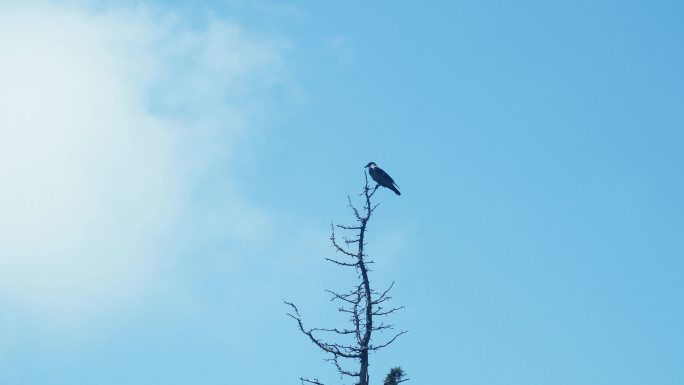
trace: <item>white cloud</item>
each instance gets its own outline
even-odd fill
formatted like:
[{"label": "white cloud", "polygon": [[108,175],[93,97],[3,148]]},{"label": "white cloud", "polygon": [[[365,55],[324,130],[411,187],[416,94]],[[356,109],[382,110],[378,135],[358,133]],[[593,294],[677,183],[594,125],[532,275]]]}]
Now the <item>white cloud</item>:
[{"label": "white cloud", "polygon": [[[33,5],[7,7],[0,15],[0,182],[0,301],[11,301],[53,320],[78,319],[100,311],[123,306],[151,286],[168,250],[164,243],[187,216],[192,183],[198,181],[209,165],[229,158],[238,137],[246,132],[266,89],[281,81],[282,56],[285,45],[278,41],[252,37],[237,25],[211,18],[201,27],[186,25],[176,15],[143,8],[92,11],[83,6]],[[227,181],[226,194],[218,202],[214,218],[222,213],[243,219],[233,222],[241,240],[268,228],[268,216],[248,202]],[[256,221],[250,223],[242,213],[258,213]]]}]

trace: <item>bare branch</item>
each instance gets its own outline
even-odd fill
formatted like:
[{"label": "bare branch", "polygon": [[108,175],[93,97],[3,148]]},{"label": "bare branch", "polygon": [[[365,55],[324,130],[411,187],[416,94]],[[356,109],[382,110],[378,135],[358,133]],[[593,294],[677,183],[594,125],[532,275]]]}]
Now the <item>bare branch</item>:
[{"label": "bare branch", "polygon": [[336,328],[329,329],[327,328],[314,328],[310,330],[313,332],[319,331],[335,333],[342,335],[353,334],[356,332],[353,330],[344,329],[340,330]]},{"label": "bare branch", "polygon": [[332,243],[332,244],[336,249],[339,252],[351,257],[355,257],[358,255],[355,253],[349,252],[349,251],[345,249],[337,243],[336,237],[335,234],[334,227],[331,223],[332,230],[330,239]]},{"label": "bare branch", "polygon": [[301,315],[300,315],[296,306],[290,302],[284,301],[285,303],[289,305],[294,309],[295,313],[294,315],[289,313],[286,314],[291,317],[297,321],[299,328],[301,332],[309,337],[309,339],[321,349],[326,352],[334,355],[338,355],[347,358],[358,358],[361,356],[359,354],[353,353],[346,349],[349,347],[336,344],[332,344],[324,342],[313,335],[313,330],[306,331],[301,320]]},{"label": "bare branch", "polygon": [[351,263],[343,262],[329,258],[325,258],[325,260],[332,262],[339,265],[350,267],[357,267],[358,265],[358,263]]},{"label": "bare branch", "polygon": [[317,379],[314,379],[300,378],[301,383],[304,384],[305,382],[308,383],[316,385],[326,385],[322,383]]},{"label": "bare branch", "polygon": [[379,326],[374,326],[373,329],[375,331],[379,331],[395,329],[393,324],[385,325],[384,323]]},{"label": "bare branch", "polygon": [[400,336],[408,332],[409,331],[405,330],[398,333],[391,339],[387,342],[383,344],[377,345],[373,345],[369,346],[368,350],[378,350],[383,348],[386,347],[392,343]]},{"label": "bare branch", "polygon": [[337,299],[353,304],[358,303],[355,299],[353,300],[348,298],[356,295],[356,292],[352,292],[347,294],[340,294],[330,290],[325,290],[325,292],[327,292],[333,295],[333,298],[331,298],[331,301]]},{"label": "bare branch", "polygon": [[362,228],[358,226],[353,226],[339,225],[335,225],[336,227],[347,230],[359,230]]},{"label": "bare branch", "polygon": [[393,281],[390,285],[379,297],[379,298],[373,301],[373,304],[378,304],[387,300],[391,299],[392,298],[387,296],[387,295],[394,285],[396,283]]},{"label": "bare branch", "polygon": [[362,219],[358,210],[353,204],[351,201],[351,199],[348,195],[348,205],[352,210],[356,218],[356,219],[360,221]]},{"label": "bare branch", "polygon": [[382,307],[378,307],[378,309],[373,312],[373,315],[383,316],[391,314],[404,308],[404,306],[400,306],[384,311],[383,312]]},{"label": "bare branch", "polygon": [[331,360],[327,361],[332,361],[341,375],[345,375],[351,377],[359,377],[359,373],[357,372],[343,369],[340,364],[337,356],[333,356],[335,357]]}]

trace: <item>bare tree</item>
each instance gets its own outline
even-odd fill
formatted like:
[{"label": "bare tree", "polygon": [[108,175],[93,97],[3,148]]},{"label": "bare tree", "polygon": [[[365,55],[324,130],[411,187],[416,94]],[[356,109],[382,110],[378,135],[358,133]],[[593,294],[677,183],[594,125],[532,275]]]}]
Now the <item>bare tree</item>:
[{"label": "bare tree", "polygon": [[[393,343],[405,330],[395,333],[380,343],[373,343],[373,333],[392,330],[394,325],[383,322],[377,323],[377,318],[385,318],[404,307],[387,307],[387,302],[391,299],[389,293],[395,283],[393,281],[384,291],[378,292],[371,288],[368,265],[373,263],[365,253],[365,238],[368,223],[378,204],[372,204],[371,199],[378,189],[377,185],[373,188],[369,187],[367,173],[366,182],[361,196],[365,199],[362,211],[354,206],[349,196],[348,201],[356,220],[354,225],[331,225],[332,230],[330,239],[333,247],[342,259],[324,258],[340,267],[354,269],[358,280],[351,290],[344,292],[326,290],[331,296],[331,300],[339,303],[338,311],[348,315],[350,326],[342,328],[306,328],[298,309],[293,303],[285,301],[291,308],[292,312],[287,314],[297,322],[299,330],[317,346],[329,355],[328,361],[334,364],[341,377],[358,378],[357,385],[369,385],[369,354]],[[343,237],[341,244],[335,230],[356,234],[353,238]],[[307,383],[318,385],[324,385],[317,379],[301,378],[302,384]]]}]

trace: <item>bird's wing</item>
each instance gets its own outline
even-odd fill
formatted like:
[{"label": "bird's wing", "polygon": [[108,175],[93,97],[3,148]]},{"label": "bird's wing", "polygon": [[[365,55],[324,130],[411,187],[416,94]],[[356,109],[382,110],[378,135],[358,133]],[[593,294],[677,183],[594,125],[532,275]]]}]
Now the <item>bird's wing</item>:
[{"label": "bird's wing", "polygon": [[383,170],[380,168],[378,167],[376,168],[380,177],[384,180],[388,181],[393,184],[394,184],[394,180]]},{"label": "bird's wing", "polygon": [[380,178],[385,181],[390,183],[387,184],[398,186],[396,187],[399,187],[399,185],[395,183],[393,178],[392,180],[392,177],[382,169],[379,167],[375,168],[379,171],[378,174],[380,174]]}]

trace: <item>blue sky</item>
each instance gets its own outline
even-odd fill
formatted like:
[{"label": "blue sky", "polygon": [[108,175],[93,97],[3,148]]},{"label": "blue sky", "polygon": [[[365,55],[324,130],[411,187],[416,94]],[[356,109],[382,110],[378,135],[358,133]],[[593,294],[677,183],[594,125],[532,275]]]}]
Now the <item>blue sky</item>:
[{"label": "blue sky", "polygon": [[371,359],[371,381],[378,384],[390,367],[401,365],[415,384],[439,383],[496,385],[535,384],[671,385],[684,383],[683,238],[684,52],[682,48],[684,5],[674,1],[484,1],[363,3],[234,1],[218,2],[100,2],[86,1],[0,2],[0,249],[0,384],[297,384],[299,376],[317,377],[329,384],[340,383],[334,369],[286,316],[282,299],[295,301],[310,326],[331,326],[339,320],[323,289],[344,289],[355,277],[323,262],[334,254],[328,243],[330,221],[344,223],[352,220],[345,198],[361,191],[364,164],[374,161],[391,173],[402,189],[402,197],[380,190],[380,206],[369,230],[369,251],[375,262],[371,278],[379,287],[395,280],[394,299],[407,308],[393,320],[409,333]]}]

